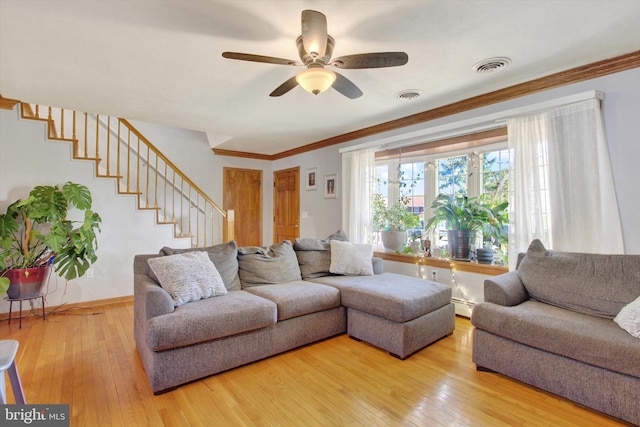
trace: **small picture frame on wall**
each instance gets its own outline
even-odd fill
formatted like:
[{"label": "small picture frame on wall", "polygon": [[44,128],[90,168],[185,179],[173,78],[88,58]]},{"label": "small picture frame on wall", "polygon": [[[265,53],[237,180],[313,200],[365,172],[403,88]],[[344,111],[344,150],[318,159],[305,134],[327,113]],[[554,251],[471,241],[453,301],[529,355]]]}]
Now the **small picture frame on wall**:
[{"label": "small picture frame on wall", "polygon": [[306,190],[308,191],[317,189],[317,168],[311,168],[306,170]]},{"label": "small picture frame on wall", "polygon": [[337,198],[337,184],[338,186],[337,178],[337,174],[324,175],[324,198]]}]

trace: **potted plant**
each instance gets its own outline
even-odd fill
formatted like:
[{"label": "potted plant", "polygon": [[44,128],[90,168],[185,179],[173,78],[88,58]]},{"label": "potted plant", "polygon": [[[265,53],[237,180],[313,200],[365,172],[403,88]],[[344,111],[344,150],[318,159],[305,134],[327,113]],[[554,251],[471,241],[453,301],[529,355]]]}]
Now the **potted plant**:
[{"label": "potted plant", "polygon": [[409,229],[408,233],[410,250],[413,253],[418,254],[422,248],[422,238],[423,236],[422,229],[419,228]]},{"label": "potted plant", "polygon": [[475,198],[470,198],[465,196],[459,197],[443,194],[438,194],[431,207],[433,215],[426,223],[426,229],[435,229],[439,224],[444,223],[447,231],[449,250],[454,259],[468,260],[470,248],[478,232],[482,232],[484,236],[496,236],[502,233],[503,226],[506,221],[506,209],[509,202],[491,203],[485,195]]},{"label": "potted plant", "polygon": [[[496,252],[506,257],[506,248],[508,241],[508,237],[505,225],[508,224],[508,216],[507,212],[508,202],[501,202],[497,200],[492,196],[488,194],[483,194],[478,197],[478,203],[482,206],[491,211],[494,217],[490,220],[492,226],[483,228],[482,238],[483,244],[476,249],[478,263],[488,264],[492,264],[496,256]],[[504,259],[500,262],[504,264]]]},{"label": "potted plant", "polygon": [[[87,187],[76,183],[66,182],[61,190],[58,186],[38,186],[32,189],[27,198],[16,201],[9,205],[5,213],[0,215],[0,283],[0,287],[9,286],[7,292],[10,298],[23,298],[39,294],[51,266],[55,269],[56,273],[68,280],[81,277],[96,259],[97,242],[96,233],[100,231],[101,217],[91,210],[91,194]],[[79,222],[66,218],[69,208],[78,209],[82,218]]]},{"label": "potted plant", "polygon": [[407,207],[409,201],[408,197],[402,197],[392,205],[388,206],[382,194],[376,193],[373,198],[373,220],[377,230],[381,232],[381,237],[383,245],[386,251],[394,252],[399,250],[407,243],[407,230],[420,226],[420,220],[418,216],[410,212]]}]

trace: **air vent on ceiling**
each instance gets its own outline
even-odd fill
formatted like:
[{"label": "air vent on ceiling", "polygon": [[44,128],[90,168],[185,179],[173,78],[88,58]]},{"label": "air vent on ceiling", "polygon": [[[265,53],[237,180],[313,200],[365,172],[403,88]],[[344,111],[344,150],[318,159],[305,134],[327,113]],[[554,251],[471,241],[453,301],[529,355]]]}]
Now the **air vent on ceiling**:
[{"label": "air vent on ceiling", "polygon": [[473,70],[481,74],[485,74],[499,71],[504,69],[510,64],[511,60],[505,57],[496,57],[492,58],[486,59],[477,63],[473,66]]},{"label": "air vent on ceiling", "polygon": [[412,100],[416,99],[420,97],[422,92],[419,90],[412,89],[410,90],[404,90],[397,93],[395,95],[396,98],[402,100]]}]

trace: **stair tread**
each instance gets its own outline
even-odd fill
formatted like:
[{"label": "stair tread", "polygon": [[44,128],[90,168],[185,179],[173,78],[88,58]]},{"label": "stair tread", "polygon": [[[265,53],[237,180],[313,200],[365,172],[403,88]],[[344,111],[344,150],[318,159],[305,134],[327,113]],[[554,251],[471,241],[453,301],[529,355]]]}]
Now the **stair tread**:
[{"label": "stair tread", "polygon": [[54,136],[49,136],[50,141],[51,140],[67,142],[71,142],[72,143],[76,141],[75,139],[71,138],[60,137]]}]

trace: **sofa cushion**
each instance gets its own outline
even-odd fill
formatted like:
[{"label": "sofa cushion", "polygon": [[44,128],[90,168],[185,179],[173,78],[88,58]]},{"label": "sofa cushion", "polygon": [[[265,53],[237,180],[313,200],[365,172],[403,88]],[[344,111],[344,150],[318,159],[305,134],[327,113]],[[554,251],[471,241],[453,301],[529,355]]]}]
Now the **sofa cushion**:
[{"label": "sofa cushion", "polygon": [[191,252],[187,253],[147,259],[149,266],[156,276],[160,284],[171,296],[175,306],[179,306],[188,302],[197,301],[203,298],[225,295],[227,291],[218,271],[205,252]]},{"label": "sofa cushion", "polygon": [[331,250],[330,243],[332,240],[343,241],[348,241],[347,235],[341,229],[332,234],[326,239],[306,238],[299,238],[295,240],[293,245],[298,261],[303,279],[313,279],[311,278],[330,275],[331,255]]},{"label": "sofa cushion", "polygon": [[276,303],[278,315],[278,321],[284,320],[312,313],[334,308],[340,306],[340,293],[336,288],[315,283],[300,281],[286,283],[260,286],[247,288],[246,291]]},{"label": "sofa cushion", "polygon": [[505,338],[533,347],[606,369],[640,378],[640,340],[636,339],[620,328],[611,320],[575,312],[533,300],[529,300],[516,306],[506,307],[490,303],[481,303],[475,306],[472,315],[472,322],[475,327]]},{"label": "sofa cushion", "polygon": [[277,310],[275,303],[243,291],[233,291],[221,297],[205,299],[180,306],[172,313],[154,317],[149,320],[146,338],[149,347],[154,351],[158,351],[190,345],[267,327],[276,324]]},{"label": "sofa cushion", "polygon": [[373,253],[371,244],[360,244],[347,242],[343,242],[334,240],[330,242],[331,250],[331,263],[329,271],[334,274],[349,275],[356,275],[369,276],[373,275],[372,258]]},{"label": "sofa cushion", "polygon": [[450,303],[452,292],[450,286],[393,273],[382,273],[371,276],[327,276],[313,279],[314,282],[334,286],[340,290],[342,305],[397,322],[406,322],[433,311]]},{"label": "sofa cushion", "polygon": [[176,249],[167,247],[163,247],[160,251],[160,255],[170,255],[194,251],[206,251],[218,271],[228,291],[241,290],[240,280],[238,274],[237,245],[235,241],[229,241],[229,242],[208,247],[202,248],[198,248]]},{"label": "sofa cushion", "polygon": [[267,284],[284,283],[299,280],[301,280],[300,268],[294,251],[291,242],[287,241],[266,247],[258,247],[254,246],[242,247],[238,249],[238,253],[239,275],[243,288]]},{"label": "sofa cushion", "polygon": [[624,306],[634,300],[640,293],[640,255],[610,255],[558,252],[546,249],[539,240],[533,240],[517,271],[520,278],[529,295],[537,300],[581,313],[588,314],[610,319],[614,318]]},{"label": "sofa cushion", "polygon": [[640,295],[638,298],[622,308],[622,309],[614,319],[615,322],[623,329],[636,338],[640,338]]}]

